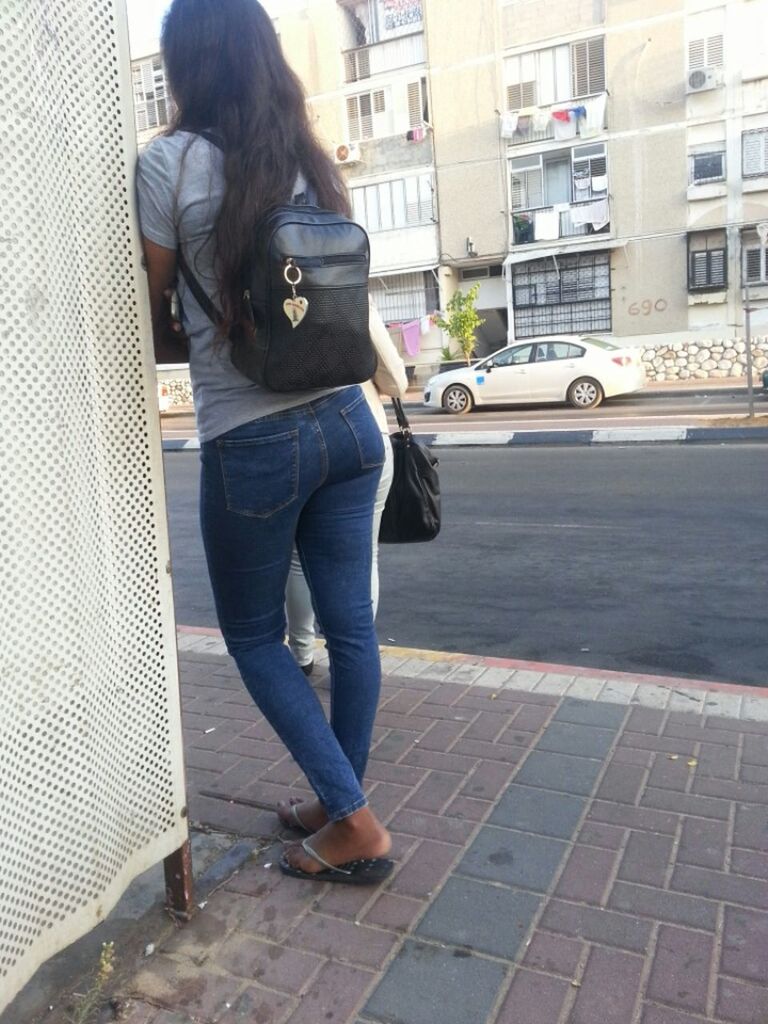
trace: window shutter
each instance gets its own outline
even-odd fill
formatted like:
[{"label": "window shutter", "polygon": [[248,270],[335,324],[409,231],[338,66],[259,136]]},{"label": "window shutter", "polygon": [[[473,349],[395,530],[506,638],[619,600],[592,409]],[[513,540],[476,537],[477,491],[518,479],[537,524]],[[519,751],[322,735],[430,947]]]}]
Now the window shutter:
[{"label": "window shutter", "polygon": [[357,79],[365,79],[370,78],[370,50],[366,49],[357,51]]},{"label": "window shutter", "polygon": [[417,82],[408,84],[408,96],[409,128],[421,127],[423,120],[423,114],[421,92],[421,83]]},{"label": "window shutter", "polygon": [[528,81],[508,86],[507,91],[507,106],[510,111],[523,109],[527,107],[536,105],[536,101],[537,89],[535,81]]},{"label": "window shutter", "polygon": [[600,37],[571,44],[572,81],[573,93],[574,98],[604,91],[605,85],[604,40]]},{"label": "window shutter", "polygon": [[746,250],[745,257],[746,281],[749,283],[756,283],[761,281],[761,253],[760,249],[755,248]]},{"label": "window shutter", "polygon": [[707,65],[713,67],[722,67],[724,55],[724,38],[722,34],[711,36],[707,39]]},{"label": "window shutter", "polygon": [[690,274],[689,287],[693,289],[707,287],[707,262],[708,254],[705,250],[699,252],[692,252],[690,255]]},{"label": "window shutter", "polygon": [[724,60],[724,38],[722,34],[717,34],[708,37],[704,37],[690,41],[688,49],[688,65],[690,71],[706,67],[722,67]]},{"label": "window shutter", "polygon": [[380,90],[373,93],[373,113],[380,114],[385,112],[385,94],[383,90]]},{"label": "window shutter", "polygon": [[344,55],[345,73],[345,82],[350,83],[357,81],[357,58],[355,52],[349,52]]},{"label": "window shutter", "polygon": [[361,124],[357,97],[351,97],[347,99],[347,115],[349,135],[349,141],[354,142],[361,140]]},{"label": "window shutter", "polygon": [[706,40],[703,38],[689,41],[688,56],[688,62],[689,70],[693,70],[705,67],[706,57]]},{"label": "window shutter", "polygon": [[742,172],[744,177],[764,174],[768,173],[768,128],[763,130],[746,132],[742,135],[743,146],[743,165]]},{"label": "window shutter", "polygon": [[588,41],[588,58],[589,92],[594,93],[605,92],[604,39],[601,37],[592,39]]},{"label": "window shutter", "polygon": [[710,279],[709,283],[714,286],[720,285],[725,286],[726,282],[726,269],[725,250],[713,250],[709,252],[710,260]]},{"label": "window shutter", "polygon": [[373,120],[371,94],[363,94],[359,97],[360,121],[361,137],[365,139],[373,137]]}]

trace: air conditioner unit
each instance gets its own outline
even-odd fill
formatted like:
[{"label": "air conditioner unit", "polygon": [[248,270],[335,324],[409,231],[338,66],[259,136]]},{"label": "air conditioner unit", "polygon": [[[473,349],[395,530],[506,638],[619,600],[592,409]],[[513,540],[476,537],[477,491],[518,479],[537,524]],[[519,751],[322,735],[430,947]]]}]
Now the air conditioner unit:
[{"label": "air conditioner unit", "polygon": [[711,67],[704,67],[689,71],[687,79],[687,91],[689,94],[712,90],[722,85],[722,77],[720,69]]},{"label": "air conditioner unit", "polygon": [[361,162],[361,155],[359,145],[350,143],[344,143],[337,146],[334,153],[336,163],[342,165],[349,165]]}]

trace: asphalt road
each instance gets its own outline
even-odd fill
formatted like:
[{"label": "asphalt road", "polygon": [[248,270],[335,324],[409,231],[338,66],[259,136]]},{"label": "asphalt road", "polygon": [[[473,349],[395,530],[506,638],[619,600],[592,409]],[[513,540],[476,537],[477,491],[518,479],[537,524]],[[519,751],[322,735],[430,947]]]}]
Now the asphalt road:
[{"label": "asphalt road", "polygon": [[[545,405],[479,409],[468,415],[459,416],[424,407],[415,393],[409,394],[407,405],[409,419],[413,428],[421,433],[430,434],[440,431],[471,431],[542,429],[590,429],[604,427],[640,425],[705,425],[714,418],[745,416],[747,411],[747,388],[734,387],[708,390],[704,388],[681,392],[647,391],[608,400],[595,410],[579,411],[564,405]],[[190,414],[176,414],[163,417],[163,435],[167,438],[194,437],[194,417]],[[756,391],[755,404],[757,414],[768,414],[768,396]]]},{"label": "asphalt road", "polygon": [[[379,632],[382,643],[609,669],[768,685],[768,445],[657,446],[622,448],[444,450],[440,453],[445,523],[439,539],[427,545],[382,546]],[[167,453],[166,464],[178,623],[216,626],[198,532],[196,502],[198,461],[195,453]]]}]

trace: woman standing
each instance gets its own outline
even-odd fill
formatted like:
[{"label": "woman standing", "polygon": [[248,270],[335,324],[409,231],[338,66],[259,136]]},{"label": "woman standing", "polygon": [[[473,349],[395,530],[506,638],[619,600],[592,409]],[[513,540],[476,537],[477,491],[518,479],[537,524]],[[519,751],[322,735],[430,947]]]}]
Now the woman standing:
[{"label": "woman standing", "polygon": [[[178,247],[223,319],[218,331],[180,282],[202,459],[201,524],[209,571],[221,630],[252,697],[306,775],[318,799],[303,806],[302,820],[313,837],[287,849],[280,866],[287,875],[361,884],[379,881],[392,871],[390,835],[370,810],[362,786],[380,687],[380,665],[370,594],[373,504],[385,456],[382,435],[359,387],[290,393],[271,393],[240,374],[231,363],[228,333],[244,319],[241,278],[258,223],[266,212],[306,192],[323,208],[349,214],[349,205],[342,179],[311,133],[302,86],[285,61],[271,21],[257,0],[174,0],[163,24],[162,43],[166,69],[177,112],[170,133],[154,141],[140,157],[138,190],[155,337],[163,339],[169,313],[163,295],[176,281]],[[284,597],[294,541],[321,617],[331,662],[331,722],[285,643]]]}]

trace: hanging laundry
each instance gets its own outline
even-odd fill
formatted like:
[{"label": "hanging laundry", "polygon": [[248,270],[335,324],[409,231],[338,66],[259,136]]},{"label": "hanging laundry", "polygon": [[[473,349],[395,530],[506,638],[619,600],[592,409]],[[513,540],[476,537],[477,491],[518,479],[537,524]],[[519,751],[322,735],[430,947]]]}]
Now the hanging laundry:
[{"label": "hanging laundry", "polygon": [[518,112],[508,112],[503,115],[501,121],[501,137],[505,139],[511,139],[517,131],[519,117]]},{"label": "hanging laundry", "polygon": [[409,356],[415,356],[419,354],[420,348],[420,320],[414,320],[401,324],[404,349]]},{"label": "hanging laundry", "polygon": [[534,241],[534,219],[532,214],[525,213],[523,214],[513,214],[513,238],[514,244],[526,244]]},{"label": "hanging laundry", "polygon": [[535,108],[531,115],[531,122],[533,131],[537,133],[543,133],[547,131],[551,123],[551,116],[548,110],[543,110],[539,108]]},{"label": "hanging laundry", "polygon": [[423,127],[417,127],[408,131],[406,137],[407,141],[416,142],[422,142],[425,136],[425,131]]},{"label": "hanging laundry", "polygon": [[584,100],[584,106],[586,110],[586,115],[580,124],[580,134],[582,138],[586,138],[593,137],[602,133],[604,129],[606,105],[606,93],[601,94]]},{"label": "hanging laundry", "polygon": [[554,123],[554,138],[557,140],[567,140],[575,137],[577,133],[577,125],[576,121],[571,119],[569,110],[562,110],[552,111],[552,116]]},{"label": "hanging laundry", "polygon": [[427,316],[421,318],[419,323],[421,336],[429,334],[432,327],[431,317]]},{"label": "hanging laundry", "polygon": [[517,131],[516,135],[523,136],[528,135],[530,131],[532,118],[528,115],[524,115],[518,116]]},{"label": "hanging laundry", "polygon": [[589,190],[590,186],[590,177],[585,176],[574,178],[574,186],[577,192],[583,192]]},{"label": "hanging laundry", "polygon": [[607,175],[597,175],[592,177],[591,182],[591,188],[593,193],[598,193],[607,191],[608,185]]},{"label": "hanging laundry", "polygon": [[594,203],[587,202],[580,205],[572,206],[570,214],[571,223],[575,227],[582,227],[591,224],[592,220]]},{"label": "hanging laundry", "polygon": [[591,210],[592,212],[592,218],[590,222],[593,230],[597,232],[604,228],[610,223],[609,204],[607,199],[602,199],[592,204]]},{"label": "hanging laundry", "polygon": [[578,121],[585,118],[587,112],[586,107],[582,105],[575,106],[577,107],[570,108],[569,113],[572,120],[576,120]]},{"label": "hanging laundry", "polygon": [[559,212],[552,210],[542,210],[535,213],[535,241],[548,240],[557,240],[560,236],[560,217]]}]

